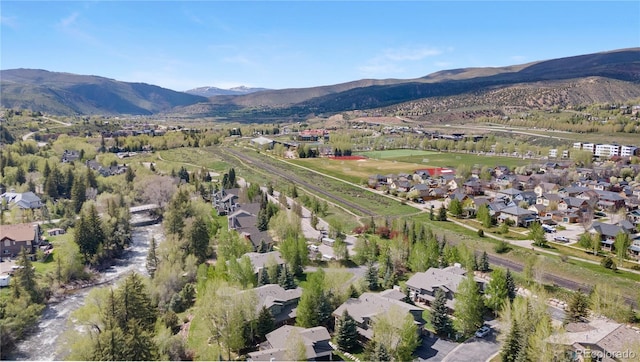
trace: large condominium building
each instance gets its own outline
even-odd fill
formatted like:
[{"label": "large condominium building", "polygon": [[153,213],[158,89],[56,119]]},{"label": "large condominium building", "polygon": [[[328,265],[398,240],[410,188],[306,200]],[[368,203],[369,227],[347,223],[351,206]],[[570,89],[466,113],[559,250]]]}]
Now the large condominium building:
[{"label": "large condominium building", "polygon": [[573,149],[579,149],[591,152],[597,157],[603,157],[620,156],[625,157],[632,156],[640,154],[640,149],[635,146],[622,145],[614,144],[603,144],[585,143],[577,142],[573,144]]}]

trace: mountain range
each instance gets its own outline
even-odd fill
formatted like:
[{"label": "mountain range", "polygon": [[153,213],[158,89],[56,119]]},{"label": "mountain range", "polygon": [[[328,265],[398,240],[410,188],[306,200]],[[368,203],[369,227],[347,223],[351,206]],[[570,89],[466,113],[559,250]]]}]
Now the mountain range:
[{"label": "mountain range", "polygon": [[207,97],[210,97],[218,95],[240,95],[252,93],[261,91],[270,90],[265,88],[255,88],[242,86],[225,89],[209,86],[208,86],[191,89],[184,92],[189,94]]},{"label": "mountain range", "polygon": [[311,114],[330,114],[355,110],[379,109],[389,107],[422,113],[447,99],[456,104],[472,104],[490,108],[500,106],[545,107],[589,103],[620,102],[640,98],[640,48],[631,48],[503,67],[465,68],[441,71],[417,79],[366,79],[327,86],[293,89],[269,90],[242,87],[228,90],[211,87],[200,87],[183,93],[143,83],[129,83],[96,76],[70,74],[31,69],[0,70],[0,98],[2,107],[27,109],[61,115],[101,114],[158,115],[176,115],[192,117],[221,116],[239,120],[264,121],[287,118],[303,118]]}]

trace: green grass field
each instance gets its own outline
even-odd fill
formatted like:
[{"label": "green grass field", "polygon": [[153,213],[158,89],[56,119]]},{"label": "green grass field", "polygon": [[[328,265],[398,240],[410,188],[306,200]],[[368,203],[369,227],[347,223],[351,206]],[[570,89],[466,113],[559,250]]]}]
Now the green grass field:
[{"label": "green grass field", "polygon": [[448,167],[455,168],[461,165],[474,166],[486,166],[493,167],[498,165],[510,167],[522,166],[530,163],[531,161],[517,158],[479,155],[475,154],[455,153],[448,153],[429,151],[402,149],[397,150],[389,150],[364,152],[358,154],[377,160],[394,161],[420,165],[422,167]]}]

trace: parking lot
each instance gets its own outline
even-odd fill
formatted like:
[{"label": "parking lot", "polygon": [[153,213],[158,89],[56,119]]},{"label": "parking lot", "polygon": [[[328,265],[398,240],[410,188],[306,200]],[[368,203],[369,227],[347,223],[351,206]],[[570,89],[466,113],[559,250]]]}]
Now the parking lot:
[{"label": "parking lot", "polygon": [[[554,240],[556,238],[565,238],[569,241],[565,244],[572,244],[577,242],[581,234],[585,233],[582,225],[578,224],[572,224],[560,223],[555,226],[555,232],[547,232],[546,237],[548,241],[559,242]],[[558,226],[561,226],[565,228],[565,230],[558,230]]]}]

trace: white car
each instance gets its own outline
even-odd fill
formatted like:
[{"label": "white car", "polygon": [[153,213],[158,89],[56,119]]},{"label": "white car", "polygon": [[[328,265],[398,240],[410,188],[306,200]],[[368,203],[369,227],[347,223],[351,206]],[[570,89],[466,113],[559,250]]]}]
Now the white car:
[{"label": "white car", "polygon": [[476,331],[475,336],[479,338],[482,338],[489,334],[491,330],[489,326],[484,325],[479,329]]}]

